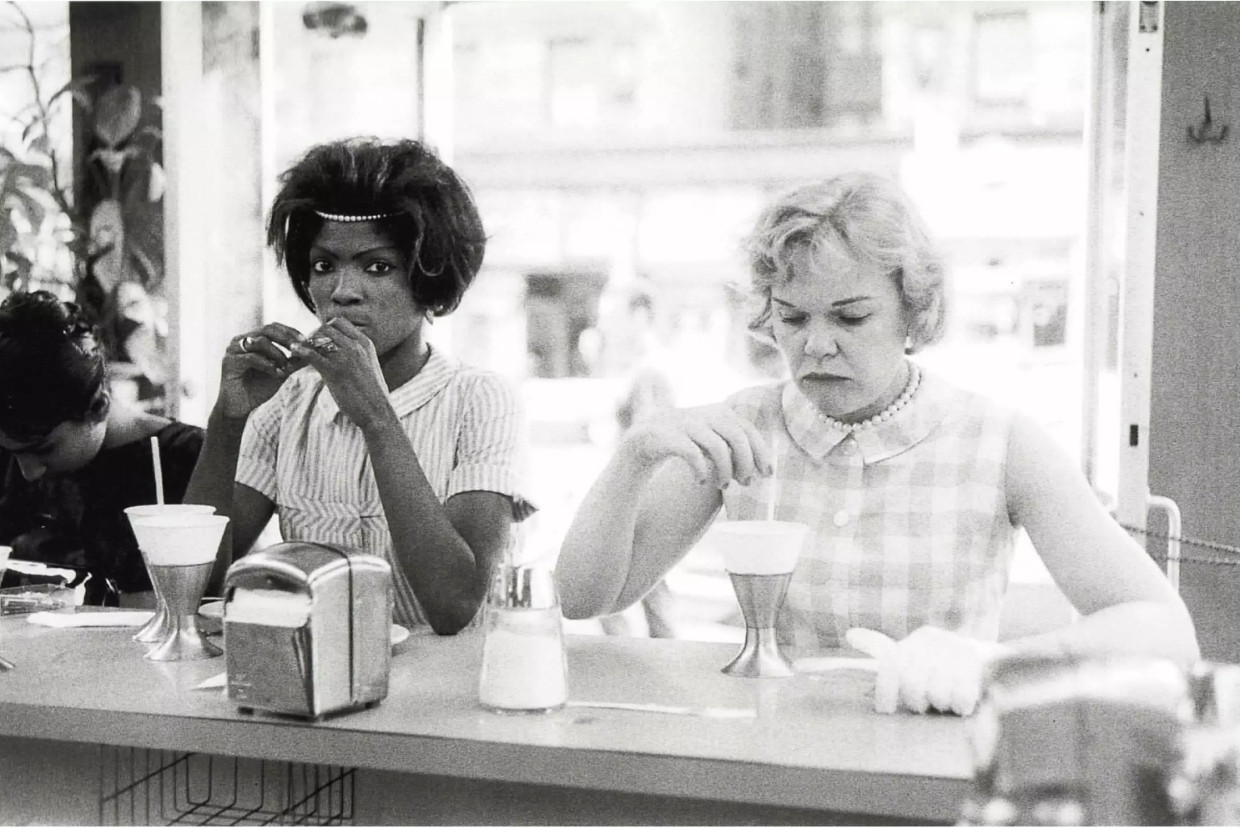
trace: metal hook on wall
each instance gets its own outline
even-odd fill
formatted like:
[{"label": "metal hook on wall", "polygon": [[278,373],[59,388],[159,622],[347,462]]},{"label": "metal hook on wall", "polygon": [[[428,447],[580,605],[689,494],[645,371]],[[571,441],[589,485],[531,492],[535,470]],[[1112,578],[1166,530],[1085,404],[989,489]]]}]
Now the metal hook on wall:
[{"label": "metal hook on wall", "polygon": [[1229,130],[1229,124],[1215,124],[1212,119],[1208,94],[1204,98],[1204,114],[1200,121],[1195,125],[1190,124],[1187,129],[1189,140],[1196,144],[1215,143],[1222,143],[1227,137]]}]

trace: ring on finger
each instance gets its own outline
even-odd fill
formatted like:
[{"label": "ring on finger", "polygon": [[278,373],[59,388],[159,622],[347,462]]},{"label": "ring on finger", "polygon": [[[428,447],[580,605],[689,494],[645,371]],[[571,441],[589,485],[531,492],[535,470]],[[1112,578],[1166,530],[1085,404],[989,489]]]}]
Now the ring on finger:
[{"label": "ring on finger", "polygon": [[327,336],[310,338],[307,343],[316,350],[326,353],[333,353],[339,351],[339,346]]},{"label": "ring on finger", "polygon": [[242,352],[246,353],[250,352],[255,339],[252,335],[244,335],[238,343],[238,346]]}]

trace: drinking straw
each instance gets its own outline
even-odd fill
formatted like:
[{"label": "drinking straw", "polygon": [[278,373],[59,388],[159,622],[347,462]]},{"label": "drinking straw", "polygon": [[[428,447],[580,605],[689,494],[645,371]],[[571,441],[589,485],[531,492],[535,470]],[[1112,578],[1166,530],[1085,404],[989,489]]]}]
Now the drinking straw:
[{"label": "drinking straw", "polygon": [[777,433],[772,432],[770,438],[770,445],[772,454],[771,465],[771,472],[768,493],[766,520],[775,521],[775,513],[778,494],[778,446]]},{"label": "drinking straw", "polygon": [[152,435],[150,439],[152,460],[156,494],[156,503],[160,505],[164,505],[164,494],[160,447],[157,436]]}]

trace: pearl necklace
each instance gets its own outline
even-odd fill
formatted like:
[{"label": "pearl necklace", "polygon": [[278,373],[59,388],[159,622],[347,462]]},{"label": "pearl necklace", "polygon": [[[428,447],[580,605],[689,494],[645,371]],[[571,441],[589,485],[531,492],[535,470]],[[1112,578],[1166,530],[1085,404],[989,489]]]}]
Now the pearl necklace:
[{"label": "pearl necklace", "polygon": [[845,423],[820,412],[819,417],[822,422],[829,427],[848,434],[872,428],[891,419],[908,404],[920,386],[921,374],[917,364],[909,362],[910,376],[905,388],[896,400],[881,412],[861,422],[855,423]]}]

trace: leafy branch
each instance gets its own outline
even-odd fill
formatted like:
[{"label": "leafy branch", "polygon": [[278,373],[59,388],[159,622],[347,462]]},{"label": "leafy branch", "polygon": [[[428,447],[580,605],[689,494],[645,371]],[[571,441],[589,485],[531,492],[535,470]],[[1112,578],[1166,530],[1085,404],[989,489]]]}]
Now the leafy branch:
[{"label": "leafy branch", "polygon": [[[4,5],[15,15],[16,29],[25,35],[25,60],[4,65],[0,71],[24,73],[31,95],[14,113],[0,114],[8,124],[0,136],[0,287],[10,290],[58,286],[67,290],[106,326],[115,310],[117,292],[123,283],[135,282],[148,289],[162,282],[162,223],[158,203],[163,193],[164,174],[158,158],[163,136],[157,126],[141,126],[145,102],[139,89],[129,84],[114,84],[98,92],[99,79],[92,76],[73,78],[48,95],[45,74],[36,61],[39,32],[19,3],[11,0]],[[77,193],[89,193],[90,206],[75,201],[73,182],[64,180],[68,159],[54,147],[53,138],[65,129],[69,113],[72,106],[85,117],[91,144],[76,151],[84,154],[81,169],[85,179],[77,183]]]}]

